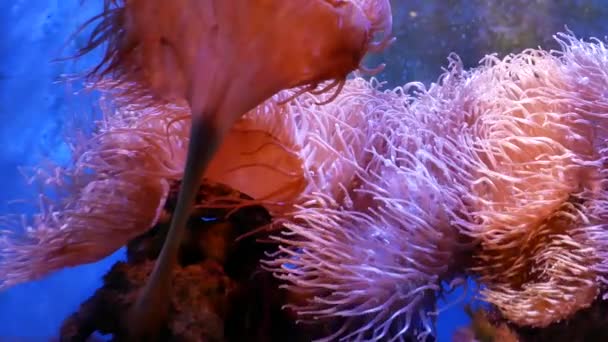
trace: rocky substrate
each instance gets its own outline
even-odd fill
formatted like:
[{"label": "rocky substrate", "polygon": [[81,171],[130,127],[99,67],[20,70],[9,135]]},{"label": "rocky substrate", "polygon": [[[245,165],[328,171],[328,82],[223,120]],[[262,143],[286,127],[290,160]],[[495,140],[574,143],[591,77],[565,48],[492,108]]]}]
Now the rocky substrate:
[{"label": "rocky substrate", "polygon": [[[277,281],[267,272],[260,267],[259,261],[266,252],[271,252],[277,246],[261,241],[265,238],[259,234],[241,239],[237,237],[270,223],[271,217],[262,206],[247,206],[235,211],[230,209],[197,209],[191,217],[186,237],[180,251],[179,266],[174,272],[170,314],[159,341],[310,341],[313,334],[306,326],[296,325],[294,316],[287,310],[280,309],[286,302],[287,293],[279,288]],[[104,277],[102,287],[91,297],[80,306],[79,310],[65,320],[60,331],[60,341],[86,341],[95,332],[112,335],[112,341],[126,341],[126,314],[153,268],[168,229],[171,213],[176,202],[178,184],[175,185],[165,207],[165,214],[158,224],[142,235],[129,242],[127,246],[127,261],[116,263]],[[200,189],[197,203],[205,203],[211,199],[222,198],[227,207],[247,197],[222,185],[206,182]]]}]

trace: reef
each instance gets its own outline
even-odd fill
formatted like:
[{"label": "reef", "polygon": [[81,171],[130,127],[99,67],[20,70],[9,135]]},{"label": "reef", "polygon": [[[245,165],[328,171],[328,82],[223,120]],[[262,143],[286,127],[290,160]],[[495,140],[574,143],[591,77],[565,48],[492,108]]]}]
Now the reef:
[{"label": "reef", "polygon": [[[265,252],[271,252],[276,246],[258,242],[262,236],[237,238],[250,231],[268,224],[271,218],[263,207],[254,205],[236,209],[224,208],[199,208],[191,215],[186,237],[180,248],[179,265],[173,275],[173,293],[169,320],[162,328],[161,341],[283,341],[287,339],[295,341],[311,340],[311,335],[302,327],[296,327],[292,314],[280,308],[286,303],[287,292],[279,289],[278,283],[269,272],[260,268],[259,261]],[[127,260],[116,263],[104,277],[103,286],[62,324],[59,341],[85,341],[95,332],[113,335],[113,341],[125,341],[127,332],[125,324],[126,314],[149,275],[158,256],[167,232],[169,219],[176,201],[176,192],[180,182],[174,182],[160,221],[147,232],[131,240],[127,245]],[[197,204],[209,203],[209,198],[223,197],[223,205],[231,206],[248,197],[221,184],[205,181],[198,191]]]},{"label": "reef", "polygon": [[486,305],[475,308],[467,306],[466,311],[471,319],[471,325],[458,330],[453,337],[453,342],[470,342],[474,341],[485,342],[569,342],[602,341],[608,340],[608,306],[605,300],[597,298],[590,307],[579,311],[568,319],[554,323],[542,328],[536,328],[516,325],[503,316],[496,307]]},{"label": "reef", "polygon": [[[583,41],[570,34],[558,34],[561,51],[528,50],[503,57],[488,55],[477,68],[466,70],[457,56],[450,56],[447,71],[430,88],[416,82],[385,91],[376,80],[348,79],[336,99],[329,94],[300,93],[297,88],[280,92],[236,121],[212,162],[205,177],[245,193],[251,198],[232,196],[233,204],[222,203],[229,195],[208,196],[198,207],[232,209],[262,206],[272,220],[260,226],[235,229],[245,236],[270,239],[272,244],[252,244],[261,249],[245,260],[275,282],[273,294],[287,288],[285,314],[295,314],[294,321],[311,323],[326,340],[433,340],[437,299],[445,293],[445,284],[457,285],[467,278],[475,279],[482,289],[479,295],[511,324],[532,329],[548,329],[589,309],[598,298],[608,295],[607,185],[606,180],[608,109],[608,51],[603,41]],[[128,106],[109,109],[93,136],[76,144],[75,167],[40,176],[44,184],[60,184],[69,195],[61,205],[46,207],[21,237],[16,234],[0,241],[0,289],[37,278],[62,267],[98,260],[131,241],[130,266],[116,269],[117,278],[129,280],[127,289],[135,290],[157,252],[163,236],[146,235],[149,227],[166,225],[175,195],[175,182],[182,178],[192,116],[186,104],[180,103],[135,109]],[[226,289],[243,283],[231,273],[225,247],[233,244],[235,233],[215,240],[208,225],[203,238],[187,237],[196,244],[194,264],[181,263],[176,282],[197,267],[198,279],[228,279]],[[205,312],[230,326],[230,317],[210,309]],[[218,294],[212,302],[223,302],[224,295]],[[218,286],[205,284],[204,291]],[[213,308],[206,300],[202,307]]]}]

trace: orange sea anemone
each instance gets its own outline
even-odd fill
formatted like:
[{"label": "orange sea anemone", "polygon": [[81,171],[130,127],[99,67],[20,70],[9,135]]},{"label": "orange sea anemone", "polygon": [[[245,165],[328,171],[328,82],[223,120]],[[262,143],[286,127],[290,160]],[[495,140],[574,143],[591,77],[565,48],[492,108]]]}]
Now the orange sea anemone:
[{"label": "orange sea anemone", "polygon": [[608,51],[601,41],[584,42],[564,33],[557,36],[564,50],[557,52],[530,50],[500,60],[492,56],[486,58],[484,66],[470,73],[460,85],[460,94],[466,94],[466,100],[454,110],[468,111],[474,139],[469,149],[475,152],[471,191],[468,197],[471,221],[463,225],[464,232],[479,241],[475,264],[471,269],[487,287],[483,294],[485,299],[498,307],[509,320],[522,325],[543,326],[568,317],[578,310],[591,304],[605,283],[606,240],[605,171],[608,100],[605,90],[608,86]]},{"label": "orange sea anemone", "polygon": [[[462,198],[468,191],[459,175],[463,173],[458,164],[461,115],[456,113],[450,117],[430,115],[415,111],[407,91],[416,85],[383,92],[374,84],[359,79],[348,83],[342,96],[319,110],[338,119],[332,131],[321,135],[324,141],[334,140],[339,143],[333,155],[340,156],[336,164],[346,169],[348,177],[336,177],[326,171],[327,177],[319,178],[318,191],[303,193],[303,197],[284,225],[285,229],[274,238],[281,244],[281,251],[265,263],[276,275],[287,282],[287,288],[303,296],[303,301],[292,305],[302,321],[312,322],[321,319],[333,321],[334,332],[323,340],[366,340],[401,339],[411,335],[423,339],[433,333],[436,300],[442,289],[442,281],[457,279],[463,263],[463,252],[472,246],[464,243],[454,222],[466,208]],[[340,190],[331,193],[323,189],[328,187]],[[436,104],[441,105],[440,98],[432,97]]]},{"label": "orange sea anemone", "polygon": [[[192,116],[190,136],[182,183],[166,241],[149,281],[133,309],[133,339],[157,334],[147,331],[165,318],[152,314],[168,311],[167,295],[171,288],[170,275],[201,178],[234,122],[247,112],[281,90],[302,86],[304,91],[325,92],[336,87],[339,92],[348,74],[358,68],[366,53],[390,40],[390,6],[386,0],[357,2],[313,0],[277,1],[225,0],[215,1],[181,0],[167,2],[162,0],[115,0],[107,2],[86,52],[102,43],[108,43],[104,59],[94,73],[99,77],[110,76],[124,86],[120,93],[130,101],[139,102],[142,95],[170,102],[186,100]],[[373,42],[374,34],[383,29],[386,38],[377,43]],[[317,90],[318,84],[328,80],[334,81],[327,87]]]},{"label": "orange sea anemone", "polygon": [[[331,94],[305,94],[286,104],[279,104],[299,91],[286,89],[243,116],[232,127],[206,173],[206,177],[231,185],[268,207],[275,218],[275,240],[281,245],[280,252],[264,262],[300,298],[291,305],[302,321],[329,320],[335,328],[327,339],[348,340],[402,340],[414,335],[421,339],[433,333],[436,299],[442,292],[441,284],[471,274],[486,288],[481,294],[515,324],[542,326],[564,318],[589,305],[598,294],[605,293],[608,250],[605,226],[606,204],[604,179],[607,135],[605,119],[608,115],[608,51],[601,41],[583,42],[568,34],[559,36],[562,52],[531,50],[501,59],[489,55],[480,67],[466,72],[457,57],[451,55],[449,71],[428,88],[416,83],[384,92],[376,82],[357,78],[346,81],[342,92],[330,103],[320,106]],[[154,224],[166,195],[169,181],[182,178],[192,117],[185,102],[143,108],[128,105],[108,109],[108,114],[93,137],[79,144],[74,167],[43,179],[47,184],[61,180],[72,194],[56,208],[47,208],[25,232],[26,239],[0,239],[2,287],[33,279],[57,268],[98,260]]]},{"label": "orange sea anemone", "polygon": [[[601,42],[583,42],[567,34],[559,34],[562,52],[531,50],[501,60],[489,55],[480,67],[466,72],[457,57],[452,56],[449,71],[427,90],[418,84],[409,85],[417,95],[410,99],[400,89],[385,93],[368,89],[371,98],[364,109],[370,122],[360,131],[367,144],[346,143],[354,149],[366,146],[361,158],[353,159],[355,175],[341,185],[345,190],[338,196],[319,193],[303,206],[298,206],[283,235],[276,236],[283,249],[267,263],[291,290],[302,294],[305,300],[292,305],[304,321],[341,318],[330,340],[395,339],[414,335],[421,339],[432,332],[436,296],[441,293],[441,282],[455,280],[461,274],[473,275],[484,287],[483,298],[516,324],[542,326],[567,318],[588,305],[606,288],[605,200],[603,182],[608,101],[604,89],[608,89],[608,51]],[[340,113],[351,108],[341,103]],[[331,105],[323,110],[336,110]]]}]

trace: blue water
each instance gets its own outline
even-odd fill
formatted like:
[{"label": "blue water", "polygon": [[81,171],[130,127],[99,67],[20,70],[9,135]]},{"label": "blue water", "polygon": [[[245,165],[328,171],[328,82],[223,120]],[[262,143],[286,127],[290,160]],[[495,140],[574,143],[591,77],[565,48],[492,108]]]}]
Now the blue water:
[{"label": "blue water", "polygon": [[[60,137],[65,122],[73,112],[92,110],[92,99],[75,99],[66,89],[65,84],[57,84],[62,75],[80,70],[94,60],[87,60],[84,64],[64,63],[52,63],[51,60],[62,55],[62,49],[70,34],[76,27],[99,9],[102,0],[88,0],[84,6],[79,6],[80,0],[2,0],[0,4],[0,170],[0,212],[6,212],[8,200],[28,197],[30,190],[17,170],[17,166],[34,165],[46,157],[60,162],[70,158]],[[540,46],[552,48],[551,35],[567,26],[581,37],[604,37],[608,32],[608,0],[534,1],[479,1],[410,0],[395,2],[395,31],[400,41],[382,57],[389,65],[382,77],[394,85],[414,80],[430,83],[439,75],[449,53],[455,52],[461,55],[466,65],[473,66],[486,53],[497,51],[502,53]],[[34,341],[45,341],[56,333],[63,319],[77,308],[101,283],[101,277],[112,264],[123,257],[124,251],[119,252],[97,263],[58,272],[38,281],[17,286],[0,294],[0,342],[6,337],[30,337]],[[439,317],[438,341],[449,341],[454,329],[468,323],[460,303]],[[73,52],[73,43],[67,46],[65,53]]]}]

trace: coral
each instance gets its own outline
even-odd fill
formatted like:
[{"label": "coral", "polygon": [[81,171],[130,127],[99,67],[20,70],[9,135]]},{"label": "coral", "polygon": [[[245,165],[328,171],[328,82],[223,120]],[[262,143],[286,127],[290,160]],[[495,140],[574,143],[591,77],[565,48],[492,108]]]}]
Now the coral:
[{"label": "coral", "polygon": [[606,317],[607,309],[605,300],[597,298],[590,307],[581,310],[569,318],[562,321],[553,323],[545,327],[525,327],[516,325],[508,320],[494,307],[472,309],[467,307],[467,313],[472,318],[471,326],[460,328],[453,338],[455,342],[468,342],[472,341],[493,342],[511,341],[522,342],[547,342],[552,341],[556,342],[583,341],[602,341],[608,339],[608,332],[606,328]]},{"label": "coral", "polygon": [[[513,323],[541,327],[560,321],[589,306],[605,286],[605,192],[603,182],[608,101],[605,93],[608,52],[602,42],[583,42],[567,34],[557,36],[563,48],[559,53],[532,49],[501,59],[489,55],[480,67],[466,72],[454,55],[448,72],[428,90],[414,83],[405,89],[416,94],[410,99],[402,89],[382,93],[371,89],[363,114],[336,99],[336,109],[330,104],[322,109],[349,123],[351,115],[364,115],[370,122],[357,130],[367,144],[361,145],[351,137],[342,139],[353,148],[344,153],[356,171],[350,179],[325,179],[330,184],[341,184],[344,194],[327,196],[323,191],[298,208],[278,240],[282,245],[282,252],[267,263],[291,290],[307,295],[307,300],[293,305],[304,321],[342,318],[342,323],[327,340],[396,339],[414,335],[421,339],[432,333],[435,298],[442,293],[441,282],[456,280],[463,273],[474,277],[483,285],[482,296]],[[343,131],[339,124],[329,137]],[[354,151],[361,152],[362,157],[352,158]]]},{"label": "coral", "polygon": [[[208,105],[225,115],[236,115],[234,119],[280,90],[301,86],[315,88],[324,80],[343,80],[351,71],[357,69],[365,53],[377,51],[390,40],[392,28],[391,6],[387,0],[325,0],[284,2],[234,1],[212,1],[204,4],[189,0],[172,1],[107,0],[101,13],[84,25],[95,25],[88,43],[78,54],[83,55],[107,42],[102,62],[90,72],[93,80],[102,81],[107,77],[119,83],[121,92],[132,102],[142,102],[143,94],[171,102],[185,100],[194,108],[194,115],[201,115],[200,110],[209,111]],[[381,32],[384,37],[374,42],[375,34]],[[234,109],[239,114],[224,113],[224,109]]]},{"label": "coral", "polygon": [[[232,128],[205,176],[251,195],[226,205],[224,196],[215,197],[198,208],[237,208],[253,204],[263,205],[272,215],[273,223],[251,230],[249,234],[272,232],[278,249],[263,263],[290,291],[290,309],[300,322],[321,323],[325,340],[385,340],[433,339],[436,299],[444,293],[443,283],[455,284],[468,275],[482,284],[482,297],[510,322],[523,326],[544,327],[568,318],[590,306],[597,296],[606,293],[605,180],[608,52],[601,41],[585,42],[567,34],[558,36],[562,51],[529,50],[500,59],[490,54],[478,68],[466,71],[457,56],[450,56],[448,70],[429,89],[417,83],[382,91],[379,83],[358,78],[347,80],[341,93],[333,101],[320,105],[332,95],[308,93],[286,102],[299,90],[285,90],[243,116]],[[104,206],[92,209],[103,210],[104,220],[98,221],[75,191],[65,207],[74,211],[45,211],[42,228],[28,230],[29,237],[53,236],[22,245],[6,239],[0,249],[6,256],[19,255],[18,260],[4,259],[0,265],[6,286],[33,278],[58,267],[96,259],[103,253],[112,251],[165,218],[161,207],[153,206],[169,196],[168,184],[181,179],[191,118],[184,106],[160,105],[143,109],[126,106],[110,108],[90,144],[80,144],[72,189],[92,189],[85,184],[104,184]],[[130,210],[147,214],[141,222],[118,225],[109,219],[126,219],[121,203],[133,193]],[[142,194],[146,186],[167,190]],[[76,226],[70,215],[87,223]],[[67,245],[79,254],[64,254]],[[52,256],[55,265],[47,265],[45,257]]]},{"label": "coral", "polygon": [[[94,31],[86,51],[108,42],[104,60],[92,73],[102,79],[108,75],[124,87],[118,96],[139,103],[143,93],[166,102],[187,101],[192,118],[187,155],[179,198],[162,252],[147,285],[132,309],[132,340],[156,335],[148,327],[161,320],[169,305],[167,299],[171,290],[171,272],[198,186],[217,150],[236,120],[281,90],[302,87],[302,91],[326,92],[336,87],[339,93],[349,73],[359,68],[363,58],[368,52],[381,50],[390,40],[391,9],[386,0],[349,2],[313,0],[275,1],[190,1],[116,0],[107,2],[100,23]],[[377,43],[373,41],[379,30],[387,36]],[[333,80],[327,87],[317,89],[321,82]]]},{"label": "coral", "polygon": [[[221,266],[210,261],[199,264],[176,268],[172,281],[176,293],[171,300],[172,309],[170,321],[163,331],[163,338],[180,341],[224,341],[223,322],[220,310],[225,310],[228,300],[228,294],[235,285],[223,272]],[[155,263],[147,261],[139,264],[117,263],[104,278],[104,285],[92,297],[82,304],[78,312],[70,316],[63,324],[61,330],[61,341],[74,341],[85,340],[94,331],[114,335],[115,340],[120,340],[125,333],[123,320],[139,289],[143,287]]]},{"label": "coral", "polygon": [[[181,247],[179,264],[172,277],[174,289],[171,300],[171,310],[168,322],[162,328],[162,340],[179,341],[236,341],[244,339],[264,341],[275,340],[280,341],[296,332],[304,338],[308,334],[295,327],[287,312],[280,310],[285,301],[285,293],[277,289],[278,285],[267,272],[259,269],[258,261],[265,251],[275,249],[272,245],[257,243],[254,238],[235,239],[251,230],[268,223],[270,217],[264,209],[258,206],[247,206],[235,211],[228,208],[198,208],[190,218],[187,235]],[[126,332],[126,314],[151,272],[167,232],[168,219],[175,205],[178,183],[173,183],[171,194],[164,208],[166,214],[156,226],[129,242],[127,246],[127,260],[114,265],[104,278],[104,285],[73,314],[64,321],[60,334],[60,341],[84,341],[95,331],[113,335],[113,340],[124,340]],[[236,202],[248,197],[225,186],[206,181],[199,190],[197,203],[203,204],[221,196],[225,203]]]},{"label": "coral", "polygon": [[[5,288],[23,281],[35,279],[60,268],[96,261],[111,254],[131,239],[149,229],[158,221],[169,190],[169,182],[181,176],[181,165],[172,164],[172,142],[179,143],[180,125],[169,127],[172,117],[154,115],[155,109],[150,109],[135,116],[126,107],[101,121],[92,137],[81,137],[76,131],[70,142],[73,148],[73,165],[68,167],[52,167],[38,169],[31,180],[42,186],[41,211],[30,220],[3,220],[3,227],[8,231],[0,241],[0,269],[3,273],[0,288]],[[171,127],[172,138],[164,138]]]},{"label": "coral", "polygon": [[603,91],[608,85],[608,78],[601,70],[607,70],[606,56],[608,52],[602,43],[582,42],[568,35],[559,35],[564,51],[554,53],[532,50],[500,60],[490,56],[483,67],[472,72],[460,92],[468,95],[468,102],[453,110],[463,110],[473,114],[474,143],[469,150],[475,152],[478,166],[472,176],[469,217],[471,221],[463,225],[464,231],[480,243],[475,255],[476,264],[471,269],[487,287],[483,292],[485,299],[498,307],[509,320],[521,325],[544,326],[568,317],[591,303],[604,285],[605,263],[605,223],[606,218],[604,169],[608,100]]},{"label": "coral", "polygon": [[[316,191],[304,191],[304,199],[291,214],[283,232],[275,238],[281,245],[281,252],[266,263],[278,277],[288,282],[288,288],[303,295],[307,300],[293,307],[300,315],[300,320],[310,322],[320,319],[337,320],[336,328],[326,340],[339,339],[349,340],[395,338],[414,335],[422,338],[432,333],[433,319],[427,314],[434,311],[436,297],[441,290],[441,281],[452,277],[465,246],[460,244],[457,230],[450,226],[454,209],[460,205],[458,188],[446,187],[446,181],[452,181],[447,164],[438,156],[458,146],[430,130],[424,130],[408,104],[409,98],[403,89],[382,92],[376,85],[358,79],[348,83],[343,93],[333,102],[316,111],[333,118],[332,131],[312,131],[317,139],[334,148],[322,159],[325,169],[314,168],[309,163],[306,168],[325,177],[312,179]],[[425,146],[432,142],[436,150],[416,150]],[[438,123],[446,118],[428,118]],[[435,173],[434,170],[446,170],[447,174]]]},{"label": "coral", "polygon": [[490,312],[487,311],[482,308],[473,309],[471,306],[466,306],[465,310],[467,314],[471,319],[471,323],[469,327],[464,327],[457,330],[452,338],[453,342],[471,342],[475,341],[486,342],[498,342],[502,341],[507,342],[520,342],[520,341],[516,333],[511,330],[508,325],[502,322]]}]

